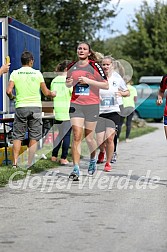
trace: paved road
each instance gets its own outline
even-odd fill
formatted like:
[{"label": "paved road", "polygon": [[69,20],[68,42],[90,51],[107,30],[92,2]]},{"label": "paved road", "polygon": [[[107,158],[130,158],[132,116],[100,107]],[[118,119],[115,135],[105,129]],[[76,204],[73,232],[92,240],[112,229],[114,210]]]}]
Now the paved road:
[{"label": "paved road", "polygon": [[83,160],[81,168],[83,172],[80,182],[69,183],[67,177],[72,168],[70,167],[63,167],[50,171],[46,174],[34,175],[18,182],[16,182],[5,188],[0,188],[0,251],[3,252],[39,252],[44,251],[73,252],[77,251],[92,252],[123,252],[167,252],[167,168],[166,164],[167,156],[167,144],[164,136],[162,124],[156,124],[159,129],[153,133],[135,139],[130,143],[120,142],[118,150],[119,154],[117,163],[113,165],[112,173],[103,173],[103,165],[98,165],[98,171],[93,179],[87,176],[86,168],[87,160]]}]

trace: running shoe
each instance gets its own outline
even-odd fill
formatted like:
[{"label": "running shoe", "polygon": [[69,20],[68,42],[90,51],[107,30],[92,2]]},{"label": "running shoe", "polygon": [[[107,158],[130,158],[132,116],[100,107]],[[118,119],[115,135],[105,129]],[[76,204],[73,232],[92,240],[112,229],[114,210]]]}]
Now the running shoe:
[{"label": "running shoe", "polygon": [[74,181],[79,181],[79,166],[77,165],[75,165],[73,170],[71,174],[69,175],[69,179],[73,180]]},{"label": "running shoe", "polygon": [[111,160],[111,163],[116,163],[117,159],[117,153],[115,152],[114,151],[113,156]]},{"label": "running shoe", "polygon": [[106,172],[110,172],[111,171],[111,167],[110,163],[107,162],[104,167],[104,171]]},{"label": "running shoe", "polygon": [[17,169],[18,168],[16,164],[13,164],[12,167],[13,169]]},{"label": "running shoe", "polygon": [[97,168],[96,164],[96,160],[91,160],[89,164],[88,171],[88,175],[92,176],[95,172],[96,170],[96,166]]},{"label": "running shoe", "polygon": [[104,158],[105,154],[104,152],[100,152],[98,156],[98,157],[97,163],[100,164],[98,163],[103,163],[104,162]]}]

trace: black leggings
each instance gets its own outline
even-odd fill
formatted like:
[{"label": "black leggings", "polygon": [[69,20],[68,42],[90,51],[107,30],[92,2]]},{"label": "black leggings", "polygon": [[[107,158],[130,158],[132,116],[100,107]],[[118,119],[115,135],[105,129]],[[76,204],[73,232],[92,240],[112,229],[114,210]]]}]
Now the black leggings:
[{"label": "black leggings", "polygon": [[122,126],[124,122],[124,119],[126,118],[126,138],[130,138],[129,137],[131,130],[132,120],[134,113],[133,111],[131,114],[126,117],[123,117],[120,118],[120,124],[118,128],[118,138],[121,132]]},{"label": "black leggings", "polygon": [[59,150],[62,145],[62,152],[61,157],[62,159],[66,159],[68,154],[68,150],[70,145],[71,127],[71,125],[70,121],[56,121],[57,127],[59,132],[54,142],[54,148],[52,152],[52,156],[53,156],[57,157],[58,155]]}]

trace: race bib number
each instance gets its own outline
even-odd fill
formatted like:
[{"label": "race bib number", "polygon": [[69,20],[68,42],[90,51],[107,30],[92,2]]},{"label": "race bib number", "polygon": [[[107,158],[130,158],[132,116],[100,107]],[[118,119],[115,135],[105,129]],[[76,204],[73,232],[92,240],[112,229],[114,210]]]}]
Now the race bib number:
[{"label": "race bib number", "polygon": [[76,84],[75,93],[75,95],[89,95],[90,91],[90,88],[88,84],[78,84],[80,83]]},{"label": "race bib number", "polygon": [[101,106],[104,107],[109,107],[115,104],[114,99],[114,97],[106,97],[102,100],[101,101]]}]

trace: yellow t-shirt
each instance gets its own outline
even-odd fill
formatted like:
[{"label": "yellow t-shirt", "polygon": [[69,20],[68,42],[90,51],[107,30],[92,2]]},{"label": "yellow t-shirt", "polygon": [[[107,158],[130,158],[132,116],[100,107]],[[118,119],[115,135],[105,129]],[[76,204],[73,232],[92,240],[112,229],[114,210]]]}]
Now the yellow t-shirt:
[{"label": "yellow t-shirt", "polygon": [[71,120],[70,119],[69,115],[69,111],[71,96],[73,88],[68,88],[65,83],[66,81],[66,76],[64,75],[61,76],[58,76],[53,79],[51,83],[51,89],[52,91],[56,91],[56,97],[53,98],[54,102],[54,107],[55,119],[61,121]]},{"label": "yellow t-shirt", "polygon": [[130,94],[130,96],[125,97],[121,98],[123,99],[123,106],[124,108],[129,107],[135,107],[135,104],[134,97],[137,97],[137,93],[136,88],[131,85],[128,84],[127,86],[129,90]]},{"label": "yellow t-shirt", "polygon": [[44,82],[44,79],[42,73],[38,70],[36,70],[30,67],[20,67],[22,68],[13,71],[10,76],[10,81],[13,81],[15,86],[16,96],[16,105],[15,103],[16,108],[21,107],[33,107],[31,106],[38,107],[42,107],[41,98],[40,87],[40,83]]}]

